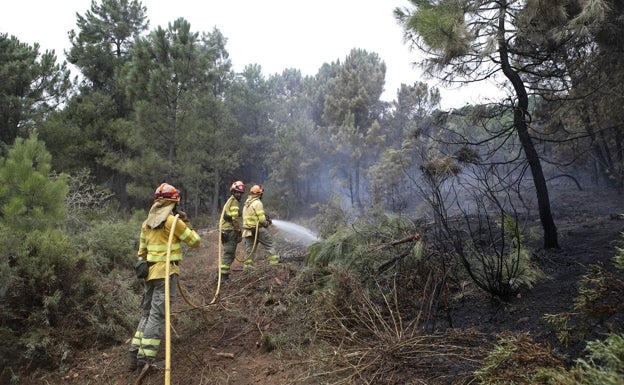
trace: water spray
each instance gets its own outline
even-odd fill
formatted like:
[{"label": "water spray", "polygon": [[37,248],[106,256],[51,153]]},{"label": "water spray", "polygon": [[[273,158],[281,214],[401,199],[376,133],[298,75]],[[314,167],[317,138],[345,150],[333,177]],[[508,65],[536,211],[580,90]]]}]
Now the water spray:
[{"label": "water spray", "polygon": [[318,235],[309,229],[305,227],[291,222],[280,220],[275,219],[271,221],[275,227],[283,232],[288,235],[287,240],[291,242],[301,244],[305,246],[308,246],[320,240],[319,239]]}]

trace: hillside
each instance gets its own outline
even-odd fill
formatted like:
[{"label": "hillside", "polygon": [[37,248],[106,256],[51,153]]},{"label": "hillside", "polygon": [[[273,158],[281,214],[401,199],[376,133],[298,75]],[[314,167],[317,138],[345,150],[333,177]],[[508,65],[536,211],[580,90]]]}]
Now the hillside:
[{"label": "hillside", "polygon": [[[315,346],[313,341],[304,339],[304,343],[294,343],[297,325],[302,336],[308,332],[302,328],[309,316],[302,304],[293,302],[294,291],[301,287],[301,274],[305,248],[289,242],[272,229],[279,243],[285,265],[272,269],[261,262],[253,272],[243,272],[239,263],[235,264],[232,279],[223,285],[217,302],[210,304],[216,290],[217,231],[202,229],[203,247],[183,260],[181,285],[188,298],[188,303],[180,294],[173,308],[171,384],[216,384],[241,385],[264,384],[325,384],[311,374],[331,367],[331,362],[323,362],[305,349]],[[461,294],[448,304],[447,315],[453,326],[444,333],[445,338],[455,341],[469,359],[456,360],[455,353],[440,348],[440,357],[415,357],[421,361],[421,366],[411,366],[423,371],[413,376],[427,379],[429,384],[461,384],[469,382],[469,374],[500,335],[523,335],[527,346],[541,360],[551,360],[553,366],[560,365],[582,353],[584,343],[572,343],[566,349],[559,344],[554,331],[543,319],[544,315],[572,310],[573,298],[578,294],[579,280],[593,263],[609,266],[624,227],[622,196],[615,191],[562,189],[552,195],[552,205],[560,236],[561,251],[545,251],[536,246],[532,255],[545,275],[533,289],[525,291],[508,303],[496,303],[470,284],[465,285]],[[102,350],[96,349],[79,353],[69,371],[49,375],[22,384],[118,385],[135,384],[136,374],[126,371],[127,344]],[[597,338],[610,330],[622,332],[622,312],[591,330],[590,338]],[[143,385],[163,384],[163,375],[162,371],[146,377]],[[393,373],[382,373],[376,383],[394,384]],[[350,381],[329,383],[361,383],[355,377]],[[527,369],[536,363],[524,362]],[[239,247],[239,256],[245,252]],[[360,362],[367,362],[362,355]]]}]

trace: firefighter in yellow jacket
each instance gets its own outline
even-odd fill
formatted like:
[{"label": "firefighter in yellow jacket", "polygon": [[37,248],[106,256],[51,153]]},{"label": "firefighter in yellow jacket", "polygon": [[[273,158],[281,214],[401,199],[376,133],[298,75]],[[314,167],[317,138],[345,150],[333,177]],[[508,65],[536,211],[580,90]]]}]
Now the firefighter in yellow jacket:
[{"label": "firefighter in yellow jacket", "polygon": [[272,221],[265,214],[263,204],[261,200],[264,191],[260,185],[253,185],[250,190],[247,198],[243,207],[243,230],[242,235],[245,240],[246,253],[247,257],[244,262],[244,268],[250,268],[253,264],[253,260],[258,244],[263,245],[269,255],[268,258],[269,265],[279,265],[279,257],[271,235],[266,228],[271,225]]},{"label": "firefighter in yellow jacket", "polygon": [[228,280],[231,266],[235,258],[237,244],[242,240],[241,227],[241,216],[239,203],[246,188],[242,181],[236,181],[231,185],[230,190],[231,195],[223,207],[223,212],[220,219],[221,237],[221,242],[223,246],[220,268],[222,282]]},{"label": "firefighter in yellow jacket", "polygon": [[179,190],[169,184],[163,183],[155,190],[154,199],[147,218],[142,225],[138,253],[139,260],[146,260],[149,269],[145,278],[144,291],[141,305],[142,313],[138,326],[131,343],[129,369],[134,370],[142,368],[146,364],[153,364],[159,349],[165,326],[165,286],[166,262],[169,237],[175,215],[179,213],[179,220],[176,221],[170,251],[170,302],[175,301],[178,278],[180,272],[179,261],[183,260],[182,247],[182,242],[193,248],[198,248],[200,244],[200,238],[187,221],[185,213],[177,211],[177,204],[180,200]]}]

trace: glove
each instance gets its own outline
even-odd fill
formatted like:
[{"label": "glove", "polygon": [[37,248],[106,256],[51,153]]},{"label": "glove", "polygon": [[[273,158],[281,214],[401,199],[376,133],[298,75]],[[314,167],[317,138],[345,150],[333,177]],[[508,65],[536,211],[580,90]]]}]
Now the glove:
[{"label": "glove", "polygon": [[149,266],[146,260],[142,259],[143,258],[138,258],[136,263],[135,264],[134,268],[135,274],[138,279],[144,279],[148,276],[149,270]]},{"label": "glove", "polygon": [[232,217],[229,215],[228,214],[224,214],[223,217],[224,220],[228,222],[232,222]]},{"label": "glove", "polygon": [[186,212],[182,211],[177,211],[178,217],[178,218],[184,222],[189,229],[193,230],[193,228],[189,220],[188,219]]},{"label": "glove", "polygon": [[267,220],[263,221],[260,221],[259,223],[262,227],[267,228],[271,223]]},{"label": "glove", "polygon": [[[272,223],[272,219],[267,215],[265,215],[266,220],[270,226]],[[267,227],[266,225],[265,227]]]}]

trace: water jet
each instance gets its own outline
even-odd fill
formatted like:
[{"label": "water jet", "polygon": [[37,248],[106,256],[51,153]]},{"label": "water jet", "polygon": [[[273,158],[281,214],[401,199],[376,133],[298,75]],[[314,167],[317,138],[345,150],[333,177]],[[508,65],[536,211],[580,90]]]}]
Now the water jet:
[{"label": "water jet", "polygon": [[318,241],[319,239],[317,235],[309,229],[303,226],[296,224],[292,222],[274,219],[272,223],[277,229],[287,234],[286,239],[288,241],[306,246],[308,246]]}]

